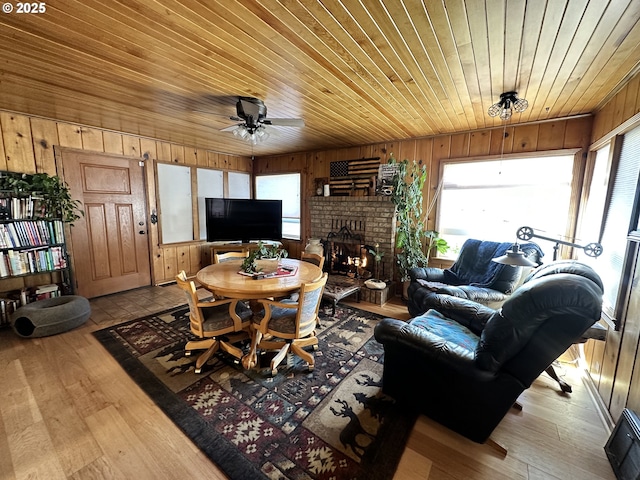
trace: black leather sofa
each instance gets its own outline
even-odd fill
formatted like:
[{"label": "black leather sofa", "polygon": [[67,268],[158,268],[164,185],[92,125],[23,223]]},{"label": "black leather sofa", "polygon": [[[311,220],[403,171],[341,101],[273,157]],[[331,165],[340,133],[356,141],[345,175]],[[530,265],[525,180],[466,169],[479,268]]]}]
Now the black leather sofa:
[{"label": "black leather sofa", "polygon": [[[426,267],[413,268],[409,271],[410,283],[407,291],[409,312],[413,316],[420,315],[441,302],[439,296],[452,296],[471,300],[491,307],[496,308],[506,301],[514,290],[522,281],[531,268],[500,264],[492,262],[492,258],[499,256],[512,247],[512,243],[502,243],[468,239],[462,246],[458,259],[450,269]],[[539,265],[543,253],[535,243],[530,242],[520,246],[526,257]]]},{"label": "black leather sofa", "polygon": [[522,392],[560,355],[600,318],[603,292],[601,280],[589,266],[572,261],[561,261],[537,268],[499,309],[495,310],[472,301],[452,296],[443,296],[437,310],[432,309],[408,322],[386,318],[375,327],[375,337],[384,347],[383,391],[408,407],[424,414],[476,442],[485,442]]}]

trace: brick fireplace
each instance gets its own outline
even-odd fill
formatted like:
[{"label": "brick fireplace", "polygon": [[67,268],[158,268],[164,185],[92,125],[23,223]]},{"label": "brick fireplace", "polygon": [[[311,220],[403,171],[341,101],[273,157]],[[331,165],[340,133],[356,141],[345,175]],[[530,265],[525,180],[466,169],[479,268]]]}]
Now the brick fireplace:
[{"label": "brick fireplace", "polygon": [[[358,248],[362,245],[373,247],[378,243],[380,252],[384,252],[379,269],[381,279],[386,280],[394,278],[394,270],[395,210],[394,206],[388,197],[380,196],[355,197],[351,196],[314,196],[309,199],[309,206],[311,225],[311,238],[318,238],[322,240],[327,254],[328,240],[342,241],[342,234],[347,233],[355,237],[350,241],[345,241],[343,247],[348,248],[350,242],[356,245],[355,252],[363,250]],[[364,257],[366,250],[360,254],[356,253],[356,256]],[[369,264],[370,272],[374,272],[374,266]],[[369,262],[373,263],[370,257]]]}]

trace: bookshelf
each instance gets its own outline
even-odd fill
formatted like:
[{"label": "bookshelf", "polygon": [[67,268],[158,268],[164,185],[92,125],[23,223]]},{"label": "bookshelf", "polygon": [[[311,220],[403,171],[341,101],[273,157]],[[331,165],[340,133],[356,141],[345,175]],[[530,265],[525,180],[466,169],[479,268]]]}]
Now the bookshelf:
[{"label": "bookshelf", "polygon": [[[55,202],[67,194],[65,184],[57,177],[51,177],[45,174],[23,174],[8,172],[0,172],[0,327],[9,325],[11,314],[19,307],[34,301],[73,293],[69,261],[65,238],[64,221],[72,221],[60,207],[64,200]],[[48,194],[47,187],[52,187]]]},{"label": "bookshelf", "polygon": [[67,260],[66,256],[63,226],[61,220],[39,220],[35,221],[21,220],[0,222],[0,278],[48,272],[67,268]]}]

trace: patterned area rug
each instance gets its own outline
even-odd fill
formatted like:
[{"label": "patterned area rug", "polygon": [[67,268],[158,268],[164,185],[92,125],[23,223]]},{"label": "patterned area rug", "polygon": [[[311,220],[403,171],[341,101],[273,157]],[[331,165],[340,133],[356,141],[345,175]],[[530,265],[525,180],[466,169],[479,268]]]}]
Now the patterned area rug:
[{"label": "patterned area rug", "polygon": [[313,479],[385,479],[393,477],[416,416],[398,407],[392,399],[381,393],[383,348],[373,337],[373,328],[382,317],[353,308],[338,305],[334,317],[321,313],[322,326],[318,329],[319,349],[315,352],[316,368],[311,373],[297,356],[282,363],[276,376],[272,378],[269,369],[245,371],[228,357],[221,355],[213,358],[199,376],[194,373],[195,356],[184,356],[184,343],[191,338],[186,307],[128,322],[96,332],[95,336],[162,410],[232,479],[242,480],[262,478]]}]

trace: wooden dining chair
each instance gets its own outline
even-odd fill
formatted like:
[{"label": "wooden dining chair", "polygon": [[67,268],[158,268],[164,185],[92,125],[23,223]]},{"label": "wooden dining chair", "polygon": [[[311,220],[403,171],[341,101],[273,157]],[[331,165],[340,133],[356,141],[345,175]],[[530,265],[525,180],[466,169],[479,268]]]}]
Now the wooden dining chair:
[{"label": "wooden dining chair", "polygon": [[213,263],[215,264],[223,262],[232,259],[238,259],[247,258],[249,254],[249,250],[244,250],[240,251],[232,251],[224,253],[219,253],[215,252],[214,254]]},{"label": "wooden dining chair", "polygon": [[205,363],[219,350],[225,351],[239,361],[243,354],[242,350],[234,344],[249,338],[252,312],[244,303],[236,299],[214,299],[210,301],[203,301],[198,298],[195,283],[187,279],[186,273],[182,270],[176,277],[177,285],[185,292],[190,312],[190,328],[192,333],[200,339],[189,341],[185,346],[185,355],[190,356],[194,350],[206,350],[196,359],[195,373],[200,374]]},{"label": "wooden dining chair", "polygon": [[317,254],[313,253],[307,253],[303,251],[301,255],[301,260],[304,261],[311,263],[317,266],[322,270],[324,265],[325,257],[322,255]]},{"label": "wooden dining chair", "polygon": [[315,363],[313,354],[306,351],[302,348],[312,346],[315,351],[318,345],[318,340],[315,332],[322,293],[328,277],[327,273],[324,273],[320,280],[302,285],[300,289],[298,302],[284,301],[258,300],[264,307],[264,317],[253,321],[254,328],[251,351],[253,354],[257,349],[266,350],[278,350],[270,365],[272,375],[276,375],[278,366],[290,351],[306,361],[310,371],[314,369]]}]

